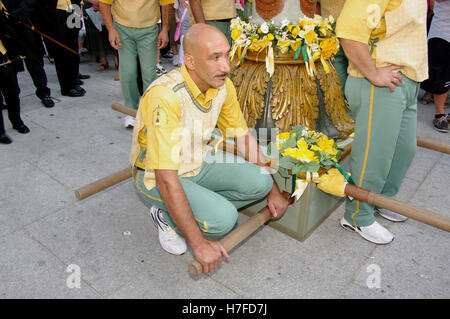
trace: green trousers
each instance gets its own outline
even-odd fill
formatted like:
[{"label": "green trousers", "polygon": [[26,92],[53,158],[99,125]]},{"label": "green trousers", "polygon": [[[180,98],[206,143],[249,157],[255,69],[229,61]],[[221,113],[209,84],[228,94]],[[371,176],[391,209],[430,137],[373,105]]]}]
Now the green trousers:
[{"label": "green trousers", "polygon": [[118,33],[121,41],[121,46],[118,51],[119,55],[119,72],[123,98],[125,106],[136,109],[138,108],[140,96],[138,88],[137,58],[139,58],[141,68],[143,87],[144,91],[156,78],[156,69],[158,26],[156,25],[144,28],[132,28],[124,26],[114,22],[114,26]]},{"label": "green trousers", "polygon": [[[210,153],[202,166],[200,173],[193,177],[180,177],[179,179],[190,206],[192,212],[200,228],[207,237],[213,238],[222,236],[229,232],[235,225],[238,214],[237,210],[265,198],[272,188],[273,182],[271,175],[264,173],[265,170],[253,164],[234,157],[230,162],[229,157],[225,164],[220,150],[215,157]],[[140,196],[147,204],[156,206],[164,211],[164,217],[171,227],[178,231],[168,212],[157,186],[149,190],[143,185],[144,170],[137,169],[134,182]]]},{"label": "green trousers", "polygon": [[[346,96],[355,119],[355,135],[351,155],[351,174],[356,185],[387,196],[394,196],[398,191],[405,175],[413,159],[417,147],[416,134],[417,108],[417,96],[420,84],[402,75],[403,79],[402,83],[391,93],[389,88],[373,86],[366,78],[348,77],[345,87]],[[375,220],[373,212],[375,206],[355,199],[351,200],[347,199],[346,206],[345,219],[356,226],[367,226],[372,224]]]},{"label": "green trousers", "polygon": [[230,22],[214,20],[207,20],[206,23],[207,24],[215,27],[222,31],[226,37],[231,47],[232,42],[230,26]]},{"label": "green trousers", "polygon": [[348,65],[348,60],[341,46],[335,56],[333,61],[332,62],[333,66],[335,69],[342,89],[342,93],[343,93],[345,97],[345,85],[348,75],[347,71]]}]

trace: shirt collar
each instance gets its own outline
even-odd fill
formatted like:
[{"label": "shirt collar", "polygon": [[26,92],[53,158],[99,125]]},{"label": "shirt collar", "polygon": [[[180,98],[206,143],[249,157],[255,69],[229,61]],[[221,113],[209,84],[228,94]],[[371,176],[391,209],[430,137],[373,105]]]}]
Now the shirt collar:
[{"label": "shirt collar", "polygon": [[212,88],[212,87],[207,90],[205,94],[202,93],[191,77],[187,70],[185,65],[183,65],[180,69],[182,75],[186,82],[187,86],[189,90],[192,94],[194,98],[198,100],[200,103],[204,105],[217,96],[219,89],[217,88]]}]

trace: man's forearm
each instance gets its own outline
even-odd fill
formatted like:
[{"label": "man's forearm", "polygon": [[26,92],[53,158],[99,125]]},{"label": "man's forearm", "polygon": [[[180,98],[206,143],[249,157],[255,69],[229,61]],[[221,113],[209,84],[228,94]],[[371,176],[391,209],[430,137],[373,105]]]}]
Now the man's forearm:
[{"label": "man's forearm", "polygon": [[108,31],[115,28],[114,27],[112,18],[111,5],[100,2],[99,3],[99,7],[102,17],[104,24]]},{"label": "man's forearm", "polygon": [[190,0],[189,5],[190,3],[191,10],[193,15],[196,22],[197,23],[204,23],[206,22],[201,4],[201,0]]},{"label": "man's forearm", "polygon": [[[269,162],[263,153],[255,137],[251,133],[247,132],[248,133],[236,139],[238,153],[242,155],[247,161],[267,169],[268,173],[271,173],[269,169],[270,164]],[[271,175],[274,183],[273,184],[272,191],[279,191],[278,186],[272,174]]]},{"label": "man's forearm", "polygon": [[375,76],[376,72],[376,67],[375,63],[370,55],[369,50],[368,44],[366,44],[352,40],[340,38],[339,40],[348,59],[359,69],[363,76],[370,80]]},{"label": "man's forearm", "polygon": [[238,152],[249,162],[253,163],[260,166],[267,166],[268,162],[266,158],[262,152],[256,139],[251,133],[247,132],[245,135],[241,136],[236,139]]}]

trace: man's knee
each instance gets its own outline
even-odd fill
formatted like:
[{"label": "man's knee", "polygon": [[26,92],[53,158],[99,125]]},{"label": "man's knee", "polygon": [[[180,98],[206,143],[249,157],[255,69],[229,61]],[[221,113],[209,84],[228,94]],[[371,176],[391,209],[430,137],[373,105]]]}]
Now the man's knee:
[{"label": "man's knee", "polygon": [[255,194],[255,197],[263,198],[268,195],[273,186],[273,180],[270,174],[266,174],[260,173],[254,178],[254,182],[252,186],[252,190]]},{"label": "man's knee", "polygon": [[203,229],[208,235],[220,237],[225,235],[231,231],[235,225],[237,221],[238,214],[237,210],[234,205],[228,202],[226,205],[222,204],[218,205],[214,213],[214,220],[206,221],[204,222]]}]

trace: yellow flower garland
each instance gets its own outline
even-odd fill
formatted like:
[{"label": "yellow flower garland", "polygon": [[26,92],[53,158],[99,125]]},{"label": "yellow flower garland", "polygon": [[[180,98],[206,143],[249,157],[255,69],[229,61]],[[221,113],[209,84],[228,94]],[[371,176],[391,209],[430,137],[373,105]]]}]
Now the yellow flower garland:
[{"label": "yellow flower garland", "polygon": [[[233,44],[230,54],[230,59],[234,58],[236,52],[247,52],[247,50],[259,53],[265,49],[266,51],[266,66],[268,73],[272,76],[274,69],[274,58],[280,55],[286,55],[290,51],[294,52],[293,59],[302,59],[305,61],[309,75],[313,77],[315,74],[315,69],[314,62],[319,59],[323,65],[326,72],[329,73],[329,64],[326,62],[332,59],[339,49],[339,42],[335,34],[335,22],[332,16],[325,18],[315,14],[314,18],[302,17],[299,21],[298,26],[291,22],[284,20],[281,25],[275,25],[273,21],[265,22],[261,25],[254,23],[247,22],[239,18],[232,19],[231,24],[231,36],[233,40]],[[241,63],[245,54],[239,57],[238,63]]]}]

